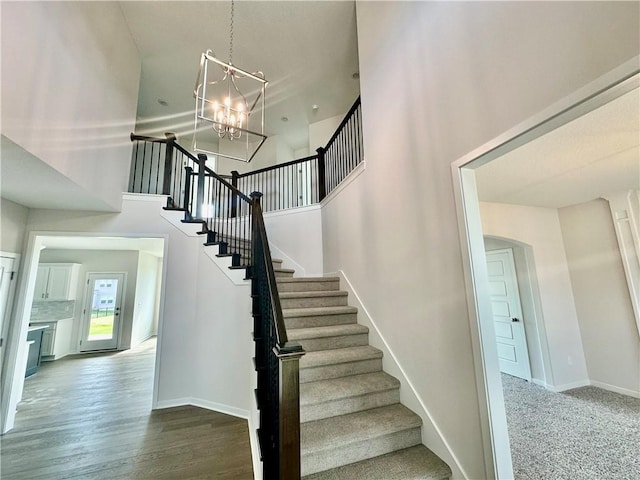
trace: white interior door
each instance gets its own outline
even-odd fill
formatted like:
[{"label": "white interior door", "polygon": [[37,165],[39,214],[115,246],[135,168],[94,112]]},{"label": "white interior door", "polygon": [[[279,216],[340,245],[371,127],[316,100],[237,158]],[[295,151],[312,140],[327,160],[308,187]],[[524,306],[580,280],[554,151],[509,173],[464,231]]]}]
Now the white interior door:
[{"label": "white interior door", "polygon": [[125,280],[125,273],[89,273],[87,282],[83,315],[83,335],[81,340],[80,351],[87,351],[117,349],[118,341],[121,323],[121,310]]},{"label": "white interior door", "polygon": [[14,266],[15,258],[10,257],[0,256],[0,372],[2,372],[5,350],[8,334],[10,319],[12,298],[15,285],[14,276]]},{"label": "white interior door", "polygon": [[486,252],[490,299],[492,307],[498,355],[501,372],[531,381],[531,375],[529,359],[519,294],[512,249],[502,249]]}]

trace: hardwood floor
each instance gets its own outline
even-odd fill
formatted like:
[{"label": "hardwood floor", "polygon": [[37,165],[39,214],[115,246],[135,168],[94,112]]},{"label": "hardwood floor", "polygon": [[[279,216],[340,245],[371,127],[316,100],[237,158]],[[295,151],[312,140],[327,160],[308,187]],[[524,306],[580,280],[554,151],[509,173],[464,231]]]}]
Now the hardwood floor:
[{"label": "hardwood floor", "polygon": [[0,438],[0,476],[2,480],[61,479],[181,479],[253,479],[253,473],[247,422],[235,417],[191,406],[151,411],[155,342],[154,338],[129,351],[77,356],[43,364],[38,373],[25,381],[23,400],[19,405],[14,430]]}]

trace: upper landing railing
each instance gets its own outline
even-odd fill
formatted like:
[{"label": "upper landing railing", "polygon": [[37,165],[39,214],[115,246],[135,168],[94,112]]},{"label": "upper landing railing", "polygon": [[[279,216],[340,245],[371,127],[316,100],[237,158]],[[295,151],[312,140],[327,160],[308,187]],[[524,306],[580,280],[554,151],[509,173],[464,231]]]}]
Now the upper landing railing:
[{"label": "upper landing railing", "polygon": [[317,149],[316,154],[307,157],[241,174],[233,171],[231,181],[239,190],[247,192],[258,191],[263,193],[262,205],[265,212],[312,205],[320,202],[340,184],[363,160],[363,147],[360,97],[358,97],[326,145]]}]

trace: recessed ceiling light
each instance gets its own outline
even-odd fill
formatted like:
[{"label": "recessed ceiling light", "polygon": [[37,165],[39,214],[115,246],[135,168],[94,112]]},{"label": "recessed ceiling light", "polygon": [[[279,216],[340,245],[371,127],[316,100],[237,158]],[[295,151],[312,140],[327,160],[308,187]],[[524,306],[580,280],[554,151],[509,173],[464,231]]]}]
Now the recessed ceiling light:
[{"label": "recessed ceiling light", "polygon": [[288,117],[284,116],[282,118],[281,116],[281,120],[284,122],[287,122],[289,120]]},{"label": "recessed ceiling light", "polygon": [[158,99],[157,101],[161,106],[166,107],[169,105],[167,101],[162,99]]},{"label": "recessed ceiling light", "polygon": [[359,79],[359,72],[355,72],[352,74],[352,78],[355,79]]}]

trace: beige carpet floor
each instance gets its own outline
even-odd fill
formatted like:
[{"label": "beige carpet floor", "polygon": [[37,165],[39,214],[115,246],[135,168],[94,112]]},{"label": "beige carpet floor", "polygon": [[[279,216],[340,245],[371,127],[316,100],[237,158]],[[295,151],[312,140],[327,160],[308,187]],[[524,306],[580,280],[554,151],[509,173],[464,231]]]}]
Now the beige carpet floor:
[{"label": "beige carpet floor", "polygon": [[555,393],[520,379],[502,374],[515,480],[640,480],[640,399],[618,394],[593,387],[584,387],[560,393]]}]

